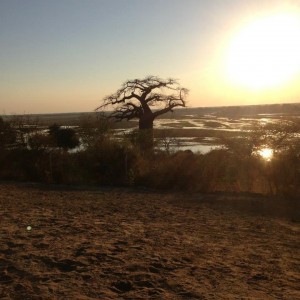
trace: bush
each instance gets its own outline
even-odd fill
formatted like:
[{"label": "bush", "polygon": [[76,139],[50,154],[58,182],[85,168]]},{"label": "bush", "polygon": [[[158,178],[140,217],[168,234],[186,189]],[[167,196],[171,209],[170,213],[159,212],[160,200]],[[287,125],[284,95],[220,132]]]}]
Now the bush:
[{"label": "bush", "polygon": [[55,147],[63,148],[64,150],[76,148],[79,144],[79,140],[74,130],[70,128],[61,128],[59,125],[55,124],[49,127],[49,135],[51,138],[53,142]]},{"label": "bush", "polygon": [[16,143],[17,137],[16,131],[12,128],[10,123],[5,121],[4,121],[2,117],[0,117],[0,149],[2,149],[10,146]]},{"label": "bush", "polygon": [[133,148],[129,147],[125,144],[107,139],[95,144],[84,151],[77,153],[78,161],[82,175],[88,182],[96,184],[115,185],[122,185],[127,184],[132,173],[134,163],[136,160],[137,153],[135,153]]}]

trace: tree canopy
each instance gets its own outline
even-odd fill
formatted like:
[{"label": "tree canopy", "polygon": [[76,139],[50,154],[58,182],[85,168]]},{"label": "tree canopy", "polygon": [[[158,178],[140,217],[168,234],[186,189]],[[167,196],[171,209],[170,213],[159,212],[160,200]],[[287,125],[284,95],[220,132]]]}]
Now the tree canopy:
[{"label": "tree canopy", "polygon": [[128,80],[114,93],[104,98],[102,103],[96,110],[98,111],[104,109],[113,109],[113,112],[109,116],[119,121],[124,120],[139,119],[139,129],[152,129],[154,119],[159,116],[173,110],[176,107],[186,107],[186,97],[188,93],[187,89],[180,86],[177,80],[172,78],[166,79],[162,79],[156,76],[148,76],[147,78],[141,79]]}]

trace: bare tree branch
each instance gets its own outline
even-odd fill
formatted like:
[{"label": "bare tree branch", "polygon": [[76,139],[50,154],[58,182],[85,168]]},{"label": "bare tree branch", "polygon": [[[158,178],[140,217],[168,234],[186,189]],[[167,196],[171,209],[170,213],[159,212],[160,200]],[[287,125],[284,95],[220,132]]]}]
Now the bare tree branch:
[{"label": "bare tree branch", "polygon": [[[152,129],[153,125],[153,120],[158,116],[170,111],[176,107],[186,107],[186,101],[185,99],[188,94],[188,90],[179,86],[177,80],[172,78],[166,79],[162,79],[156,76],[149,76],[143,79],[139,79],[129,80],[124,83],[119,90],[103,99],[102,104],[96,110],[106,109],[115,107],[109,117],[114,118],[119,121],[124,119],[129,120],[135,118],[139,119],[140,128],[147,128]],[[152,111],[150,107],[154,106],[158,106],[158,110]],[[162,105],[164,108],[159,109]]]}]

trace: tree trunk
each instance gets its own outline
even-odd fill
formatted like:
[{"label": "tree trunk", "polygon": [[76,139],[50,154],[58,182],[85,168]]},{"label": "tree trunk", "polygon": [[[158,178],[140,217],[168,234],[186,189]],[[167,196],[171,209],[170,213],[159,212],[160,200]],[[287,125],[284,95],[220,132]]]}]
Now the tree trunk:
[{"label": "tree trunk", "polygon": [[139,123],[139,129],[142,130],[146,129],[147,130],[151,130],[153,129],[153,125],[154,117],[151,115],[145,115],[141,117],[140,116]]},{"label": "tree trunk", "polygon": [[153,134],[153,125],[154,117],[151,115],[147,115],[142,117],[139,119],[139,139],[138,137],[139,143],[141,148],[145,150],[152,150],[153,148],[154,143]]}]

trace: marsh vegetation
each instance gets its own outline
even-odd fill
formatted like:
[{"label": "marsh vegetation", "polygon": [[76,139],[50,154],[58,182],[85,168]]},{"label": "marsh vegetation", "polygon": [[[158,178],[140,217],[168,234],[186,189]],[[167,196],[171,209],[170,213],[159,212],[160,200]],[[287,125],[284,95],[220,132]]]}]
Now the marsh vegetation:
[{"label": "marsh vegetation", "polygon": [[294,196],[299,195],[300,161],[300,119],[298,114],[237,114],[230,116],[225,113],[208,113],[196,114],[194,109],[178,110],[154,122],[154,149],[144,149],[141,145],[141,133],[135,129],[137,125],[136,121],[115,123],[95,113],[84,114],[25,116],[6,116],[1,119],[0,127],[1,133],[1,160],[2,168],[0,172],[1,179],[8,180],[35,181],[48,183],[146,186],[154,188],[209,192],[242,192]]}]

